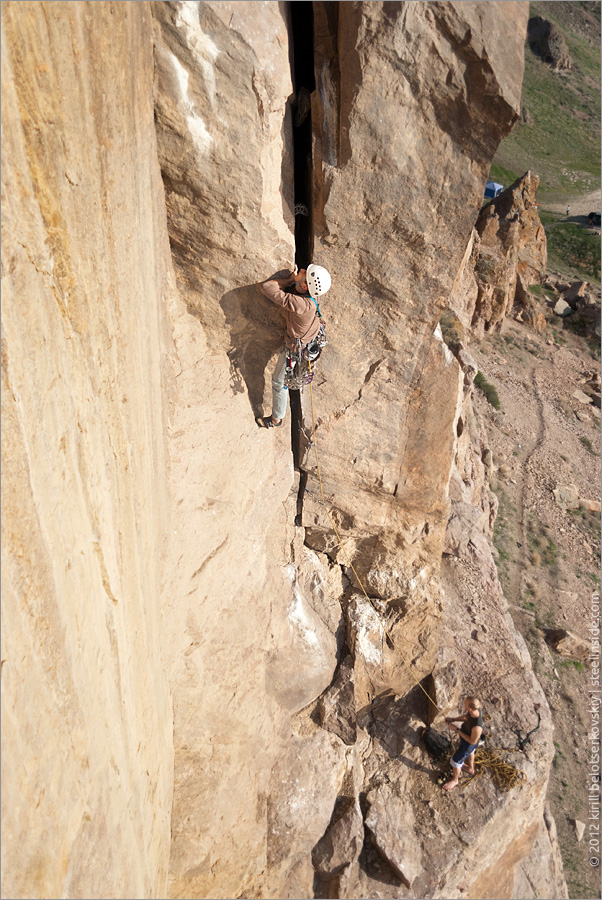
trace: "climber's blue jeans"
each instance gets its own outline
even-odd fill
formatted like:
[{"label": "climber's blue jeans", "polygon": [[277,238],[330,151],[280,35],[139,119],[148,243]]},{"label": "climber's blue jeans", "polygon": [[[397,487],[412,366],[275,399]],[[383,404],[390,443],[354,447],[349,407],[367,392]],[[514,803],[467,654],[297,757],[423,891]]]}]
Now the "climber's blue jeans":
[{"label": "climber's blue jeans", "polygon": [[284,381],[287,355],[288,351],[284,347],[278,359],[272,375],[272,418],[282,420],[286,414],[288,399],[288,389],[284,387]]}]

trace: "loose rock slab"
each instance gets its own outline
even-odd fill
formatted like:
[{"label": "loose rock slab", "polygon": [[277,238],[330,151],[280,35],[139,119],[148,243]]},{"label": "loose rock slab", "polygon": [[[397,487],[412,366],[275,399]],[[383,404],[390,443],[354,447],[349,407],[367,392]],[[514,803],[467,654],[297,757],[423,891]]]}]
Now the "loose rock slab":
[{"label": "loose rock slab", "polygon": [[409,889],[422,868],[418,847],[414,838],[414,820],[411,805],[403,802],[393,791],[390,785],[383,785],[368,794],[369,813],[365,820],[366,825],[373,835],[376,845],[388,862],[393,870]]},{"label": "loose rock slab", "polygon": [[591,655],[591,645],[575,633],[566,629],[555,629],[547,633],[546,640],[560,655],[570,658],[580,660],[585,660]]}]

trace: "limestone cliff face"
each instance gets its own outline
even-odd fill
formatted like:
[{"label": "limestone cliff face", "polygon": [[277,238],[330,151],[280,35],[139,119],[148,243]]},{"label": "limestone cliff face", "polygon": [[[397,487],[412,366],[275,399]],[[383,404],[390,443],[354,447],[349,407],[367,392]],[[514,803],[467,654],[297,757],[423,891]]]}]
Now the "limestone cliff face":
[{"label": "limestone cliff face", "polygon": [[3,894],[12,897],[164,896],[167,872],[173,771],[169,686],[160,653],[160,578],[168,509],[165,430],[166,418],[162,355],[169,344],[165,304],[170,261],[153,121],[152,17],[146,4],[59,3],[4,4],[2,11],[2,813]]},{"label": "limestone cliff face", "polygon": [[[485,536],[493,515],[477,426],[470,418],[471,367],[467,347],[449,349],[437,324],[463,266],[491,157],[519,113],[527,3],[314,3],[316,91],[313,96],[315,261],[331,269],[334,286],[323,302],[329,342],[314,381],[316,432],[326,499],[346,548],[342,554],[323,511],[310,443],[301,462],[308,476],[300,522],[289,429],[258,431],[253,415],[269,406],[271,365],[282,341],[282,321],[256,284],[293,260],[292,29],[286,4],[205,2],[7,4],[3,17],[3,456],[6,469],[3,502],[3,838],[5,885],[13,896],[340,897],[495,896],[503,870],[505,897],[514,891],[514,867],[539,840],[550,749],[549,718],[528,770],[529,786],[500,802],[490,782],[470,829],[466,809],[437,818],[438,789],[422,768],[418,728],[433,715],[415,682],[432,673],[435,690],[455,671],[445,702],[453,706],[461,692],[499,690],[488,676],[473,676],[489,650],[508,695],[535,688],[526,649],[513,636]],[[477,510],[473,533],[482,553],[496,628],[475,651],[463,583],[440,571],[451,500]],[[473,589],[468,543],[453,545]],[[307,390],[302,396],[305,437],[312,431]],[[503,722],[524,723],[511,698]],[[347,563],[350,558],[369,595],[367,601]]]}]

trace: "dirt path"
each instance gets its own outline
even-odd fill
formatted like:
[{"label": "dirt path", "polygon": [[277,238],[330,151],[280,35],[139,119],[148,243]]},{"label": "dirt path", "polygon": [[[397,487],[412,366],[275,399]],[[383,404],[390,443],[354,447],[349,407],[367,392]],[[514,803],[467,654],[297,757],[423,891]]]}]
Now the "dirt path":
[{"label": "dirt path", "polygon": [[568,205],[570,207],[570,212],[569,219],[582,216],[587,217],[590,212],[599,212],[601,208],[601,192],[599,189],[592,192],[567,198],[564,202],[548,202],[540,204],[542,207],[551,212],[559,214],[565,214]]},{"label": "dirt path", "polygon": [[537,416],[537,431],[534,442],[524,457],[522,466],[517,472],[519,479],[517,486],[517,518],[520,540],[517,544],[519,551],[516,565],[512,567],[510,579],[512,601],[520,610],[524,576],[528,566],[528,546],[527,511],[532,508],[533,493],[535,474],[533,463],[533,457],[542,446],[546,437],[546,429],[543,405],[538,377],[538,372],[536,366],[531,366],[528,375],[533,388],[533,394],[535,401]]}]

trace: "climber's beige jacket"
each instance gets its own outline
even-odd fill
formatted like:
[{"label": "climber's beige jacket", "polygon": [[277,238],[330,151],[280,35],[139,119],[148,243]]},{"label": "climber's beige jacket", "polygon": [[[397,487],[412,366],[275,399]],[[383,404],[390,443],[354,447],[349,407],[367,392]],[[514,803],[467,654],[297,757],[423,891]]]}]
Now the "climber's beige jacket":
[{"label": "climber's beige jacket", "polygon": [[296,339],[300,339],[303,344],[307,344],[316,337],[320,329],[320,321],[314,301],[306,294],[299,294],[294,289],[290,292],[284,289],[293,287],[295,283],[290,277],[285,279],[277,279],[269,280],[261,284],[261,288],[266,297],[283,309],[285,313],[287,329],[286,336],[286,345],[292,350],[296,344]]}]

